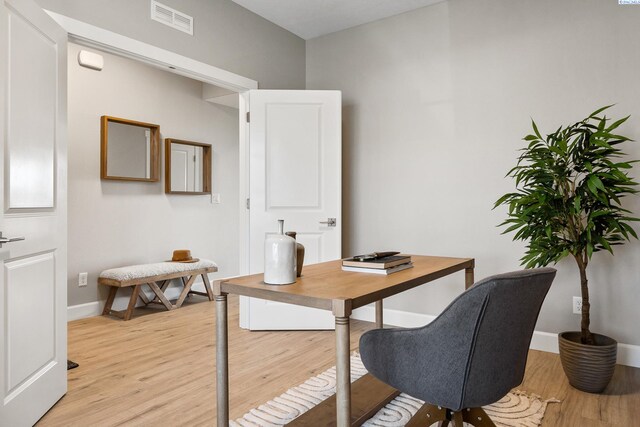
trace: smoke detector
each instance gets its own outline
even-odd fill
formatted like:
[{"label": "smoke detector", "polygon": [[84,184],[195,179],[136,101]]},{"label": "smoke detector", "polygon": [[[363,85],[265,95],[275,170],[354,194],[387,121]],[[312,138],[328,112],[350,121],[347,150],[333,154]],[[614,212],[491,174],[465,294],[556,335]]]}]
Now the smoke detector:
[{"label": "smoke detector", "polygon": [[193,36],[193,17],[190,16],[154,0],[151,0],[151,19]]}]

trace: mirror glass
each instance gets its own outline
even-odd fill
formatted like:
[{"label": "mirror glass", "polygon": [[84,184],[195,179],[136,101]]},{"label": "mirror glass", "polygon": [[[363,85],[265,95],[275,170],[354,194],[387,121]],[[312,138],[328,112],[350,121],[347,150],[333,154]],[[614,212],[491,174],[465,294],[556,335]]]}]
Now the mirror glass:
[{"label": "mirror glass", "polygon": [[108,158],[107,162],[108,166],[108,175],[113,176],[140,178],[150,178],[150,167],[151,163],[150,150],[150,139],[151,133],[149,129],[140,127],[127,125],[121,123],[111,122],[108,125],[109,143]]},{"label": "mirror glass", "polygon": [[210,193],[211,161],[211,145],[172,139],[165,139],[166,149],[166,190],[168,193],[191,194],[206,194]]},{"label": "mirror glass", "polygon": [[158,140],[159,126],[150,124],[103,116],[102,131],[102,179],[112,179],[142,181],[159,181],[158,166],[159,155]]}]

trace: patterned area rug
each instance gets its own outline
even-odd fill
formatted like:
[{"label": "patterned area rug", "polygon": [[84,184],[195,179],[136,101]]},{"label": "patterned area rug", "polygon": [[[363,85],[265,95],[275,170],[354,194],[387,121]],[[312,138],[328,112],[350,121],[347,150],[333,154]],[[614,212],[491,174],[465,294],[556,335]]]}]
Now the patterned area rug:
[{"label": "patterned area rug", "polygon": [[[321,402],[335,393],[335,385],[336,371],[333,367],[319,375],[311,378],[302,384],[287,391],[281,395],[262,405],[249,411],[241,418],[230,422],[230,426],[237,427],[268,427],[284,425]],[[525,393],[517,390],[513,390],[501,400],[483,408],[498,427],[536,427],[540,425],[548,403],[559,402],[555,399],[544,400],[538,396]],[[378,412],[375,416],[362,425],[368,427],[403,427],[424,403],[408,395],[402,393]],[[355,381],[367,372],[360,359],[358,353],[351,356],[351,382]]]}]

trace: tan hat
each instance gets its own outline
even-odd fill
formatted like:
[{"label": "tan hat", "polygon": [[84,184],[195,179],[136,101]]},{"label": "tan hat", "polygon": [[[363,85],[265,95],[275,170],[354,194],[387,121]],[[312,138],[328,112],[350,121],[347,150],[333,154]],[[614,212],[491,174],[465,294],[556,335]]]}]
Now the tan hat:
[{"label": "tan hat", "polygon": [[172,260],[170,260],[170,262],[174,262],[189,263],[197,262],[200,260],[197,258],[192,258],[190,250],[186,250],[182,249],[183,250],[174,250],[173,253]]}]

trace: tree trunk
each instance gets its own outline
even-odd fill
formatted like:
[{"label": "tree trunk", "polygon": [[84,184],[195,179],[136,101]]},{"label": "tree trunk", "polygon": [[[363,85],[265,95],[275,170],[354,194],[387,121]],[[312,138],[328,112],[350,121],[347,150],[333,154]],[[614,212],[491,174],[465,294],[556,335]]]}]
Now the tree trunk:
[{"label": "tree trunk", "polygon": [[584,261],[580,255],[575,257],[579,268],[581,285],[582,304],[581,325],[581,342],[584,344],[593,345],[594,343],[593,336],[589,329],[590,323],[590,307],[589,296],[588,281],[586,273],[587,264],[585,260]]}]

